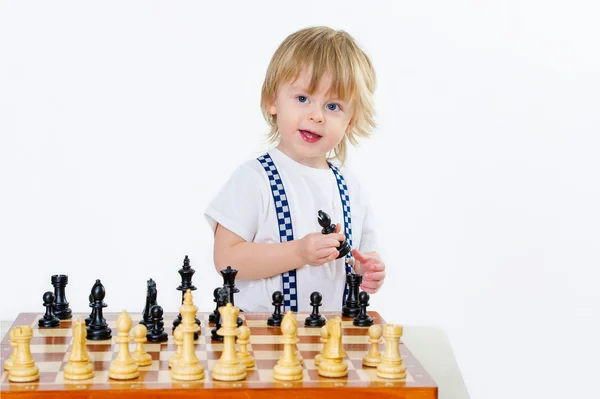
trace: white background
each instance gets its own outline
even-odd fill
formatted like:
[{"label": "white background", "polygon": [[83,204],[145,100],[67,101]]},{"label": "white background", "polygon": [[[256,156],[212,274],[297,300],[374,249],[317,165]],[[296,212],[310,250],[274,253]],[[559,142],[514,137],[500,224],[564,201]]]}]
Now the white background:
[{"label": "white background", "polygon": [[266,127],[259,110],[260,88],[271,55],[287,35],[303,27],[320,24],[349,31],[371,57],[378,74],[376,135],[351,151],[350,163],[367,189],[378,217],[382,254],[388,268],[387,282],[370,304],[392,323],[441,328],[446,334],[472,398],[537,397],[577,397],[587,391],[599,394],[590,381],[598,375],[599,336],[600,196],[600,73],[598,7],[574,2],[383,2],[190,2],[2,2],[0,8],[0,280],[0,320],[11,320],[24,311],[42,311],[42,294],[51,288],[50,275],[68,273],[67,297],[74,311],[88,312],[88,294],[96,278],[106,284],[108,311],[142,312],[147,278],[157,280],[159,305],[175,312],[180,301],[178,269],[187,253],[195,270],[195,301],[202,311],[212,310],[212,290],[223,282],[212,267],[211,234],[203,215],[204,208],[237,165],[267,149],[264,138]]}]

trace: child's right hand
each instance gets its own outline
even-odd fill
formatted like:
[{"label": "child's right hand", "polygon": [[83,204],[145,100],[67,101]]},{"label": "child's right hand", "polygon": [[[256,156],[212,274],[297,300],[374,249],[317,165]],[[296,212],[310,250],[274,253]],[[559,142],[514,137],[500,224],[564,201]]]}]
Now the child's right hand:
[{"label": "child's right hand", "polygon": [[306,236],[299,240],[299,249],[300,255],[304,261],[304,264],[308,264],[312,266],[319,266],[336,259],[339,254],[337,248],[345,239],[345,234],[339,234],[342,225],[337,224],[334,233],[328,234],[324,234],[320,232],[307,234]]}]

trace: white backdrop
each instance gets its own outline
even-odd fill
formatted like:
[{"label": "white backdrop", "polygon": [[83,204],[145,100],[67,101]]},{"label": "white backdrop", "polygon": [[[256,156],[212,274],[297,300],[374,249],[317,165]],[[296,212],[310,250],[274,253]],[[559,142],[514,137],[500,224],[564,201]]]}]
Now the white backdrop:
[{"label": "white backdrop", "polygon": [[34,2],[0,2],[0,212],[1,320],[10,320],[23,311],[42,311],[42,294],[51,288],[50,275],[68,273],[67,298],[74,311],[87,311],[88,294],[96,278],[106,284],[108,311],[142,312],[147,278],[157,280],[159,303],[168,311],[176,311],[180,301],[178,269],[187,253],[195,270],[195,301],[202,311],[212,310],[212,290],[222,282],[212,267],[211,235],[202,210],[238,164],[265,151],[266,126],[259,111],[260,86],[271,55],[286,35],[303,27],[322,24],[349,31],[372,58],[378,75],[376,135],[350,152],[350,163],[367,189],[379,220],[382,254],[388,268],[387,282],[370,303],[389,321],[406,325],[437,326],[446,333],[472,398],[575,396],[589,388],[597,373],[600,302],[597,268],[600,262],[600,160],[600,74],[598,8],[576,3],[517,1],[494,4],[474,1],[430,2],[272,2]]}]

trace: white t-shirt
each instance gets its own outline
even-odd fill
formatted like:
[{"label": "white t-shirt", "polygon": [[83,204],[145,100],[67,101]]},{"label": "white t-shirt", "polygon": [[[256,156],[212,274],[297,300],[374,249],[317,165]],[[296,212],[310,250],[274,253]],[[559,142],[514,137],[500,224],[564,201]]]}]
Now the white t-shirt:
[{"label": "white t-shirt", "polygon": [[[268,177],[261,163],[255,158],[241,165],[233,174],[207,208],[205,215],[213,231],[218,223],[249,242],[264,243],[280,243],[278,220]],[[287,197],[291,214],[294,239],[299,239],[310,233],[319,232],[323,229],[318,222],[318,211],[322,210],[330,216],[333,224],[340,223],[344,232],[342,204],[335,176],[332,170],[312,168],[298,163],[274,147],[269,153],[280,175]],[[310,294],[316,290],[322,294],[322,311],[341,311],[346,275],[344,257],[319,266],[304,265],[296,270],[298,311],[303,312],[311,311]],[[373,217],[365,195],[361,190],[356,177],[343,167],[340,171],[345,180],[349,191],[352,225],[352,248],[364,253],[376,250],[376,237]],[[244,311],[257,312],[273,312],[272,295],[275,291],[283,291],[281,274],[268,278],[250,280],[236,279],[236,287],[241,291],[235,295],[235,304]]]}]

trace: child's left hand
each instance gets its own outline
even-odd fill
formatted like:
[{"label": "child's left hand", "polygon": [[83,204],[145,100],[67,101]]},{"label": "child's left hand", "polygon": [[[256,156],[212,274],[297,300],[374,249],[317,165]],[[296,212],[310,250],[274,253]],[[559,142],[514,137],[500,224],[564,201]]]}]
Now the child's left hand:
[{"label": "child's left hand", "polygon": [[362,290],[372,294],[376,293],[382,285],[385,278],[385,265],[376,253],[370,254],[362,254],[357,250],[353,249],[352,254],[357,261],[360,262],[361,270],[363,277],[362,283],[360,287]]}]

